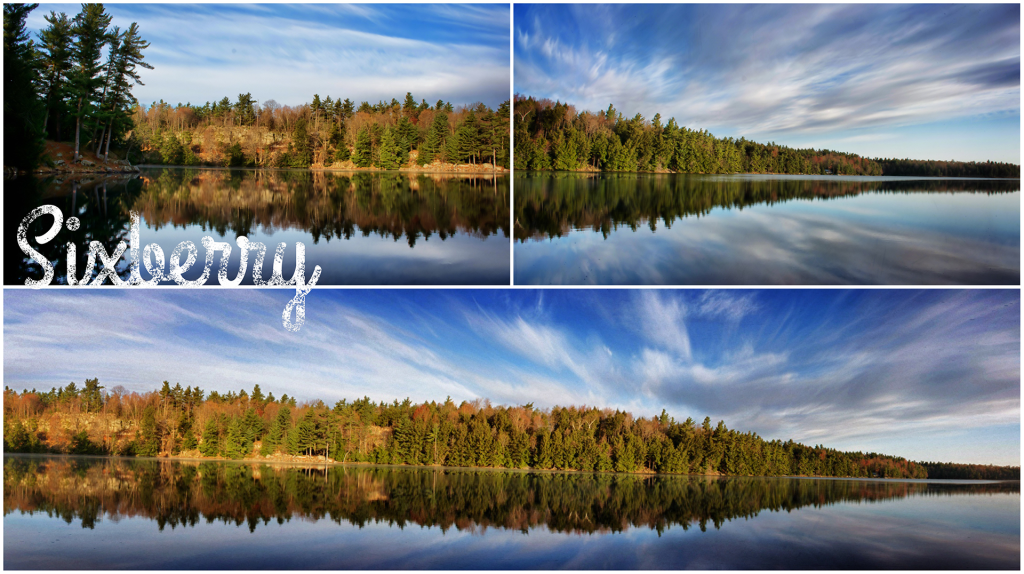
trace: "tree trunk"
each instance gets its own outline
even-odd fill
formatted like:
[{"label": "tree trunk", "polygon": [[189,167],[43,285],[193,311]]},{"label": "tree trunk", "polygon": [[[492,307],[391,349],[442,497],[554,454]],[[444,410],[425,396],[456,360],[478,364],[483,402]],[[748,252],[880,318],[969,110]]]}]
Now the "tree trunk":
[{"label": "tree trunk", "polygon": [[100,134],[95,154],[98,158],[101,154],[104,139],[106,132],[106,127],[101,125]]},{"label": "tree trunk", "polygon": [[76,120],[75,143],[74,153],[74,157],[73,161],[76,162],[79,160],[79,145],[80,131],[81,119],[79,116]]},{"label": "tree trunk", "polygon": [[107,137],[106,144],[104,152],[104,161],[107,161],[109,156],[109,148],[112,135],[112,119],[111,122],[107,129]]}]

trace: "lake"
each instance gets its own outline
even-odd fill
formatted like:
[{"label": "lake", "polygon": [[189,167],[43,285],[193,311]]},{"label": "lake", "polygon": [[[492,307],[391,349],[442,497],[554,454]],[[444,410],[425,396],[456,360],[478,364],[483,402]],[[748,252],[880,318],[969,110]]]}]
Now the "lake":
[{"label": "lake", "polygon": [[4,562],[6,569],[568,569],[1020,569],[1020,482],[874,480],[660,476],[362,466],[307,468],[267,464],[17,455],[4,457]]},{"label": "lake", "polygon": [[614,173],[515,172],[515,214],[514,281],[518,284],[722,285],[763,284],[887,284],[1018,285],[1020,280],[1020,180],[982,180],[891,177],[642,174]]},{"label": "lake", "polygon": [[[157,243],[168,259],[178,243],[191,240],[198,248],[198,261],[183,277],[191,281],[202,275],[206,251],[200,242],[205,235],[233,246],[227,277],[236,276],[240,259],[235,237],[245,236],[268,246],[262,276],[269,280],[277,244],[287,242],[284,259],[284,278],[292,278],[296,256],[296,241],[304,244],[307,279],[317,264],[323,269],[318,285],[509,284],[510,236],[509,176],[505,175],[406,174],[394,172],[331,172],[300,170],[253,170],[145,168],[138,175],[71,179],[51,178],[44,180],[21,178],[5,181],[5,222],[11,236],[4,243],[6,284],[23,285],[26,278],[40,279],[42,269],[21,251],[13,238],[19,223],[33,209],[46,203],[58,206],[66,218],[74,214],[81,222],[76,232],[63,228],[54,240],[40,246],[34,239],[52,225],[52,216],[39,217],[29,231],[30,244],[55,264],[55,284],[66,283],[66,242],[77,244],[77,272],[84,273],[89,241],[98,241],[111,253],[120,240],[129,241],[130,211],[141,214],[140,244]],[[250,255],[244,284],[252,284],[252,268],[256,255]],[[208,284],[217,284],[218,253]],[[128,277],[128,255],[124,255],[119,275]]]}]

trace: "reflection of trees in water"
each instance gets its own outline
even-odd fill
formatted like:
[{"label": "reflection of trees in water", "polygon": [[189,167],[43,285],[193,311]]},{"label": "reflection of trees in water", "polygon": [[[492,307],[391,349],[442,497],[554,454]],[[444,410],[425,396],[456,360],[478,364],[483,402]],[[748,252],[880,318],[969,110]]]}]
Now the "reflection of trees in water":
[{"label": "reflection of trees in water", "polygon": [[678,175],[627,174],[523,173],[515,175],[516,197],[515,216],[516,238],[524,241],[529,238],[540,239],[565,235],[572,229],[589,229],[602,232],[606,239],[612,229],[622,225],[635,230],[646,223],[653,231],[660,218],[669,228],[675,220],[688,216],[704,216],[716,207],[741,208],[761,204],[769,205],[795,199],[830,199],[867,193],[961,192],[1000,193],[1020,191],[1019,180],[940,180],[866,181],[682,176]]},{"label": "reflection of trees in water", "polygon": [[625,530],[631,526],[662,530],[675,525],[719,528],[727,520],[753,517],[764,511],[787,511],[851,501],[888,501],[912,496],[993,493],[1019,493],[1019,482],[966,485],[847,480],[658,476],[570,473],[481,472],[452,469],[418,469],[363,467],[302,468],[256,464],[17,457],[6,457],[4,471],[4,512],[44,512],[91,529],[100,518],[143,517],[156,521],[160,527],[197,524],[202,519],[249,526],[250,530],[273,521],[281,523],[294,517],[318,520],[325,518],[361,526],[380,521],[400,526],[411,524],[468,530],[491,527],[520,530],[541,526],[557,532],[587,533]]},{"label": "reflection of trees in water", "polygon": [[[13,239],[14,232],[28,213],[39,206],[50,204],[61,208],[65,221],[73,215],[80,220],[80,228],[71,232],[65,225],[55,238],[48,243],[39,245],[34,238],[46,232],[53,225],[53,217],[47,216],[38,217],[30,226],[28,236],[30,245],[54,264],[54,284],[67,284],[67,242],[76,244],[76,269],[80,279],[85,270],[91,240],[100,242],[108,253],[112,253],[120,241],[128,242],[129,207],[142,185],[135,175],[117,175],[109,177],[38,180],[34,178],[19,178],[5,182],[4,204],[6,228],[10,230],[12,239],[5,242],[5,276],[8,284],[24,284],[25,278],[40,279],[43,274],[41,267],[23,253]],[[125,280],[130,274],[126,264],[117,272]],[[98,260],[91,276],[97,275],[102,268]]]},{"label": "reflection of trees in water", "polygon": [[458,232],[484,237],[500,233],[509,236],[509,177],[487,175],[461,176],[437,174],[410,176],[392,173],[343,173],[299,171],[264,171],[166,169],[144,173],[145,186],[131,208],[141,213],[147,224],[157,229],[167,225],[196,225],[224,236],[251,235],[259,226],[271,232],[277,229],[299,229],[311,233],[315,244],[321,239],[350,238],[357,233],[367,236],[372,234],[399,239],[404,237],[412,247],[420,237],[429,238],[436,233],[442,240]]}]

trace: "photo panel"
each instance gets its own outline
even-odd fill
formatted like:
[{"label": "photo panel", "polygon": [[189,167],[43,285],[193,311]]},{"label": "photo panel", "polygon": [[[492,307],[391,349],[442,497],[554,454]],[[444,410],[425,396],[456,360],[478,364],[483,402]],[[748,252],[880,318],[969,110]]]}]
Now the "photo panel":
[{"label": "photo panel", "polygon": [[552,569],[1016,569],[1020,559],[1020,299],[1018,290],[399,290],[315,289],[306,299],[306,323],[299,333],[282,329],[279,317],[293,290],[7,290],[4,297],[4,561],[11,569]]},{"label": "photo panel", "polygon": [[1020,285],[1020,6],[1016,4],[929,5],[913,4],[529,4],[514,5],[515,284],[533,285]]},{"label": "photo panel", "polygon": [[319,5],[201,4],[42,5],[11,5],[4,19],[19,31],[6,77],[19,88],[5,91],[5,227],[13,240],[4,241],[5,285],[118,283],[282,285],[298,265],[306,267],[305,285],[510,285],[510,109],[509,4],[323,4]]}]

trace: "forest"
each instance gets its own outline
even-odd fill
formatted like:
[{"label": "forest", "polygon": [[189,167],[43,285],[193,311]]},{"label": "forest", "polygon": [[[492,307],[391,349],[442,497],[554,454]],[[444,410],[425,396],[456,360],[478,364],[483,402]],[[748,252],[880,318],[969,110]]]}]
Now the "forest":
[{"label": "forest", "polygon": [[639,114],[628,120],[612,105],[600,112],[578,111],[572,104],[516,95],[514,101],[515,160],[517,169],[542,170],[663,172],[713,174],[752,173],[825,175],[974,177],[993,178],[1020,178],[1020,165],[1005,163],[866,158],[855,154],[829,150],[796,149],[771,142],[766,144],[739,138],[718,138],[707,131],[679,126],[673,117],[665,123],[658,112],[649,121]]},{"label": "forest", "polygon": [[4,62],[5,68],[4,165],[31,172],[38,164],[55,165],[56,159],[45,155],[45,141],[73,142],[75,163],[87,148],[101,161],[108,161],[112,148],[119,157],[134,163],[198,166],[281,168],[319,167],[396,169],[404,167],[470,164],[478,169],[510,168],[510,102],[503,102],[496,111],[481,103],[461,107],[439,100],[433,106],[407,92],[403,102],[393,99],[374,104],[314,95],[308,105],[284,106],[271,99],[261,102],[248,93],[203,104],[154,102],[146,107],[131,93],[134,85],[143,85],[138,69],[154,69],[143,57],[148,45],[135,22],[122,32],[101,4],[82,4],[82,12],[72,17],[51,11],[45,18],[49,25],[33,40],[25,28],[25,19],[38,4],[4,4]]},{"label": "forest", "polygon": [[108,157],[112,141],[118,143],[131,128],[131,112],[137,101],[130,90],[140,82],[139,68],[153,69],[144,59],[143,52],[150,44],[141,37],[138,25],[133,23],[123,30],[117,26],[111,27],[112,19],[101,4],[82,4],[82,11],[73,17],[51,11],[45,18],[48,26],[33,40],[27,31],[25,20],[39,4],[4,4],[4,166],[31,171],[43,159],[45,139],[74,141],[74,162],[79,160],[83,145],[95,150],[96,156]]},{"label": "forest", "polygon": [[271,99],[260,104],[248,93],[240,94],[234,103],[227,96],[217,102],[194,105],[190,103],[173,105],[160,101],[148,106],[136,105],[132,117],[134,128],[127,143],[129,159],[151,164],[199,166],[302,168],[313,167],[398,169],[407,167],[446,164],[470,164],[487,170],[495,166],[509,168],[509,132],[510,110],[507,100],[495,111],[481,103],[456,108],[451,102],[437,101],[433,106],[422,100],[418,103],[408,91],[402,103],[395,99],[371,104],[365,101],[357,106],[349,99],[313,96],[310,105],[284,106]]},{"label": "forest", "polygon": [[[368,398],[339,401],[331,408],[320,400],[300,403],[293,397],[264,394],[258,384],[252,390],[224,393],[164,383],[160,390],[141,394],[117,386],[107,392],[97,379],[88,379],[81,388],[74,383],[45,392],[4,390],[4,452],[210,457],[233,459],[301,455],[325,461],[464,467],[765,476],[801,475],[806,476],[924,478],[929,474],[924,465],[885,454],[837,451],[820,445],[808,446],[793,441],[765,440],[755,433],[730,430],[723,421],[677,421],[663,410],[660,416],[647,418],[616,410],[574,406],[537,409],[531,403],[515,406],[492,406],[489,401],[413,403],[409,400],[376,403]],[[1019,476],[1019,466],[1008,471]]]}]

